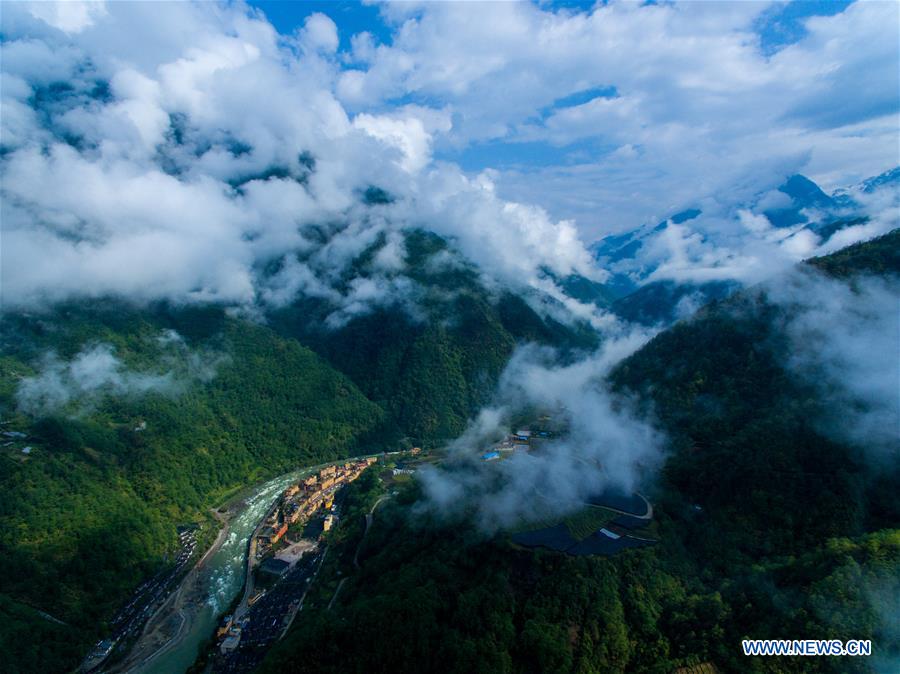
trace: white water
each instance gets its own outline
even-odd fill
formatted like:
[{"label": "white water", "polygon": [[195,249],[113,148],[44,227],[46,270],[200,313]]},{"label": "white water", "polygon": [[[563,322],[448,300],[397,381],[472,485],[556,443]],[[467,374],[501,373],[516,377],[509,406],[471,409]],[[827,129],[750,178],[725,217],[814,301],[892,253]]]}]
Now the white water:
[{"label": "white water", "polygon": [[193,663],[198,655],[198,649],[210,637],[219,617],[229,606],[242,589],[246,567],[245,563],[248,540],[259,522],[280,493],[290,484],[314,469],[305,469],[280,476],[262,485],[247,499],[245,509],[231,519],[228,536],[216,553],[207,559],[201,580],[206,590],[206,599],[204,605],[198,608],[188,632],[178,645],[132,671],[144,674],[177,674],[185,672]]}]

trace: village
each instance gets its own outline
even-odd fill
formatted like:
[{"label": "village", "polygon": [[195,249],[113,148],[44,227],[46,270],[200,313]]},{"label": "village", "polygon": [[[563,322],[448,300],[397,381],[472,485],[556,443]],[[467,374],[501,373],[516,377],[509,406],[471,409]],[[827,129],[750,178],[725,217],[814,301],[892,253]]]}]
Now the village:
[{"label": "village", "polygon": [[256,662],[266,647],[277,639],[287,630],[301,606],[305,591],[323,557],[318,547],[321,537],[333,527],[339,514],[339,504],[335,502],[339,490],[359,477],[363,471],[377,461],[376,456],[325,467],[287,487],[255,531],[249,542],[246,581],[243,597],[232,615],[225,616],[216,634],[219,656],[214,667],[215,671],[240,671],[251,662]]},{"label": "village", "polygon": [[506,435],[500,440],[492,444],[490,448],[479,456],[484,461],[494,461],[509,457],[518,452],[527,452],[539,449],[542,443],[551,439],[565,432],[565,427],[554,421],[552,417],[546,414],[541,416],[533,423]]},{"label": "village", "polygon": [[377,461],[375,456],[353,462],[348,462],[341,465],[331,465],[321,469],[317,474],[310,475],[297,484],[288,487],[265,520],[255,539],[255,556],[258,561],[271,556],[290,528],[302,529],[320,509],[326,513],[322,522],[323,533],[332,527],[335,518],[334,507],[335,493],[340,487],[353,481],[369,466]]}]

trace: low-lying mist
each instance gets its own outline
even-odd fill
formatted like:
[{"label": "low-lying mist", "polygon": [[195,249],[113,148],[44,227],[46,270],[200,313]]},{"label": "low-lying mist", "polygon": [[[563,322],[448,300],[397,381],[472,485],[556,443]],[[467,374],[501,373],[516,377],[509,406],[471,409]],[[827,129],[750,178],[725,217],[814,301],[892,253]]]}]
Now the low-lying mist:
[{"label": "low-lying mist", "polygon": [[16,403],[19,411],[32,416],[37,416],[62,412],[79,414],[92,408],[106,395],[123,396],[136,396],[154,393],[170,396],[180,395],[194,382],[204,383],[211,381],[228,358],[225,353],[191,349],[177,332],[169,330],[161,332],[153,346],[162,352],[154,369],[136,369],[129,366],[118,356],[114,345],[104,342],[96,342],[85,345],[70,360],[63,360],[54,350],[44,353],[34,375],[21,378],[16,391]]},{"label": "low-lying mist", "polygon": [[[524,521],[565,513],[578,508],[588,496],[612,488],[628,491],[637,489],[645,477],[659,465],[665,441],[659,430],[636,416],[629,400],[608,390],[603,378],[615,364],[641,346],[650,336],[645,332],[632,332],[607,342],[600,350],[565,365],[555,350],[529,345],[518,348],[501,377],[493,403],[481,411],[463,435],[450,445],[448,459],[442,466],[423,469],[419,474],[426,499],[421,507],[429,511],[450,514],[472,512],[479,527],[488,532]],[[510,458],[486,463],[481,457],[493,443],[515,428],[511,425],[524,414],[548,414],[551,423],[564,431],[540,442],[538,447],[528,452],[516,451]]]},{"label": "low-lying mist", "polygon": [[[637,330],[608,339],[598,351],[566,364],[554,350],[530,345],[518,348],[500,379],[495,398],[449,448],[449,458],[440,466],[419,471],[427,510],[448,514],[471,513],[480,527],[489,532],[525,520],[557,515],[576,509],[587,497],[609,487],[633,492],[647,483],[661,463],[666,442],[663,432],[636,411],[635,402],[609,389],[604,379],[616,364],[642,346],[651,335]],[[750,291],[778,310],[775,328],[785,339],[786,348],[777,358],[790,377],[810,390],[820,414],[808,422],[830,438],[857,447],[872,467],[900,460],[900,282],[895,276],[858,276],[848,280],[836,279],[805,265],[782,274]],[[553,424],[565,430],[529,452],[517,451],[504,460],[486,462],[481,456],[518,425],[536,421],[539,414],[548,414]],[[739,304],[724,311],[745,311],[745,305]]]},{"label": "low-lying mist", "polygon": [[789,341],[789,351],[785,363],[791,372],[813,386],[821,400],[824,413],[814,421],[820,430],[831,437],[861,447],[873,459],[900,460],[900,280],[895,276],[862,276],[845,281],[829,277],[808,267],[800,267],[764,285],[767,300],[784,308],[786,317],[784,329]]}]

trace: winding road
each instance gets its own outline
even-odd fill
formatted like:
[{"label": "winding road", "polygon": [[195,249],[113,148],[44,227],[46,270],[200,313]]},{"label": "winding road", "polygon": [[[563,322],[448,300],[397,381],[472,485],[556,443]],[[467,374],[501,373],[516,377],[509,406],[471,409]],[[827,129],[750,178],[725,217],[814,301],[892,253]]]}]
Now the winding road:
[{"label": "winding road", "polygon": [[375,510],[381,502],[389,498],[390,496],[386,495],[379,498],[373,505],[369,512],[365,515],[366,523],[363,535],[358,543],[354,558],[354,565],[358,570],[360,567],[358,560],[361,549],[370,528]]}]

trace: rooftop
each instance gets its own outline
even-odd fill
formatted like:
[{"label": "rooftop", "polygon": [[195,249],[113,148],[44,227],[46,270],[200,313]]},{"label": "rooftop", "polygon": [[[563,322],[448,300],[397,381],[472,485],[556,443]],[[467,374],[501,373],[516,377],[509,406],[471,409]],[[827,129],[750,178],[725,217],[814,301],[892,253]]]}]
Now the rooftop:
[{"label": "rooftop", "polygon": [[264,560],[260,566],[260,571],[276,575],[281,575],[286,572],[290,565],[288,562],[277,558],[271,557]]}]

